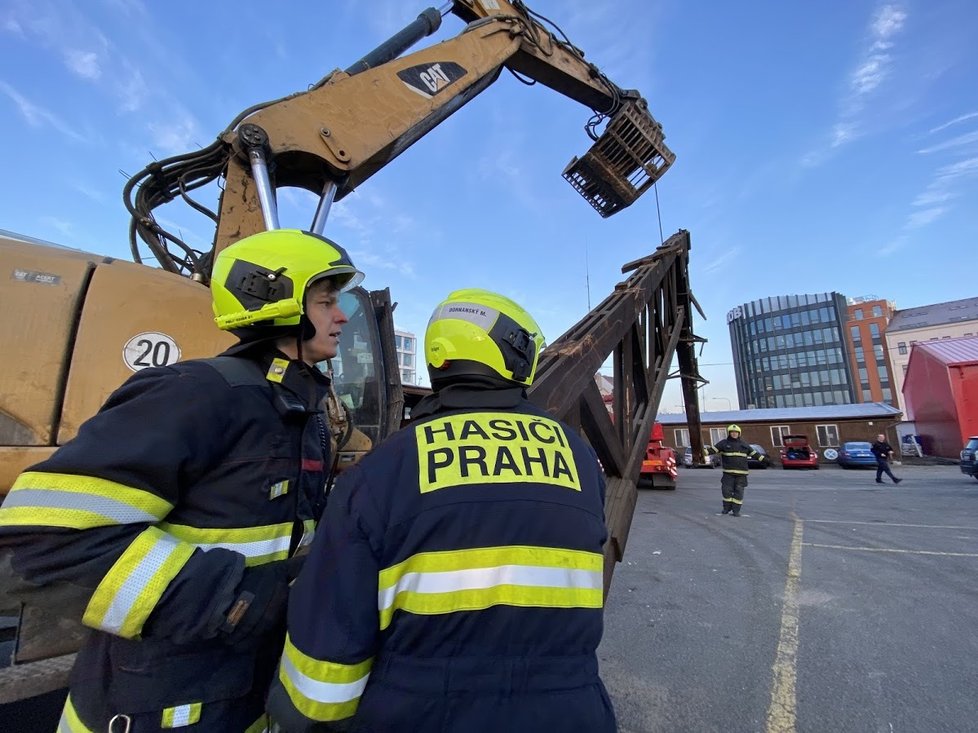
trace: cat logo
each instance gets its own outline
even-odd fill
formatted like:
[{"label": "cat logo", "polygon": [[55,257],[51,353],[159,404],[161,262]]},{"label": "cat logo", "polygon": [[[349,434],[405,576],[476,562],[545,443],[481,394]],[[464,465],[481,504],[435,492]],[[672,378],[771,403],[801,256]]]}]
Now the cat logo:
[{"label": "cat logo", "polygon": [[415,427],[419,462],[419,486],[422,493],[467,484],[526,483],[549,484],[572,490],[581,490],[574,456],[561,425],[553,420],[537,416],[506,413],[470,413],[432,420]]},{"label": "cat logo", "polygon": [[431,98],[452,83],[463,77],[467,73],[465,69],[455,62],[437,62],[437,63],[415,66],[397,72],[398,77],[413,91],[426,98]]}]

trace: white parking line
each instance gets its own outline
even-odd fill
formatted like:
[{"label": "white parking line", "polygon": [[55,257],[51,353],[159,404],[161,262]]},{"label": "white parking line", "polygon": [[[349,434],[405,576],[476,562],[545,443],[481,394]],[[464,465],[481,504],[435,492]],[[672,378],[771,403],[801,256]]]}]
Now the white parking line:
[{"label": "white parking line", "polygon": [[883,527],[904,527],[923,528],[946,529],[954,529],[978,531],[978,527],[955,525],[939,525],[921,524],[903,523],[881,522],[850,521],[842,520],[820,520],[806,519],[805,522],[811,524],[844,524],[861,525]]},{"label": "white parking line", "polygon": [[818,548],[873,552],[883,552],[905,554],[929,555],[940,556],[963,557],[978,557],[978,553],[965,553],[904,549],[852,546],[812,543],[803,543],[805,546]]}]

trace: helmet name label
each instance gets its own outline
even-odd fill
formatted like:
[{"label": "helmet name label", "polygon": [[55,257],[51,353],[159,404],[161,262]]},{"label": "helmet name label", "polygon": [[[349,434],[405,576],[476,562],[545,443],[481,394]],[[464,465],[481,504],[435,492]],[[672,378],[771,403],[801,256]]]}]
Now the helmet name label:
[{"label": "helmet name label", "polygon": [[506,413],[470,413],[433,420],[415,427],[419,464],[419,486],[422,493],[465,484],[526,483],[544,483],[581,491],[576,463],[562,426],[555,421],[543,417]]}]

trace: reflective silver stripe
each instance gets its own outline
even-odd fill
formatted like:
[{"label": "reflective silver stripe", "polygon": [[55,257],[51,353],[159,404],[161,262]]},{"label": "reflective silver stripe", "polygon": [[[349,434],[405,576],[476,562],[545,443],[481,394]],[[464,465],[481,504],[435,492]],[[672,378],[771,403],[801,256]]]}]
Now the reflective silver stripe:
[{"label": "reflective silver stripe", "polygon": [[282,670],[298,691],[305,697],[318,703],[337,704],[350,702],[360,697],[367,683],[369,676],[369,672],[359,679],[350,683],[334,683],[324,682],[311,678],[300,671],[287,656],[283,655],[281,662]]},{"label": "reflective silver stripe", "polygon": [[247,557],[259,557],[282,552],[288,553],[291,540],[290,535],[273,539],[247,542],[239,542],[191,543],[204,551],[217,548],[228,549],[239,553]]},{"label": "reflective silver stripe", "polygon": [[316,524],[315,520],[308,519],[303,521],[303,534],[298,544],[297,548],[302,548],[311,544],[315,536]]},{"label": "reflective silver stripe", "polygon": [[177,706],[173,709],[173,716],[172,727],[182,727],[190,724],[191,705],[183,705]]},{"label": "reflective silver stripe", "polygon": [[61,509],[71,509],[89,512],[108,518],[119,524],[126,524],[158,521],[160,517],[122,502],[93,494],[44,489],[31,489],[23,488],[11,492],[3,502],[3,508],[24,507],[39,507]]},{"label": "reflective silver stripe", "polygon": [[130,612],[151,578],[162,568],[181,545],[179,541],[166,536],[161,536],[140,562],[129,574],[112,599],[100,623],[101,629],[120,635]]},{"label": "reflective silver stripe", "polygon": [[489,588],[504,585],[569,589],[592,590],[603,588],[602,572],[580,569],[539,566],[510,565],[439,572],[419,572],[407,573],[398,579],[396,585],[381,589],[378,594],[378,606],[381,611],[392,606],[397,595],[403,592],[430,593],[442,593]]}]

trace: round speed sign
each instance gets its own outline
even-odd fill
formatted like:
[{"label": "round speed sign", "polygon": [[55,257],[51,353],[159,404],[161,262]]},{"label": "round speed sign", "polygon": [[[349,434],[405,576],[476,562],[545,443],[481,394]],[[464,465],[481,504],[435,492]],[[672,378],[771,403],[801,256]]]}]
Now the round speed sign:
[{"label": "round speed sign", "polygon": [[134,372],[150,367],[160,367],[172,364],[179,360],[181,352],[175,341],[166,334],[155,332],[144,332],[130,338],[123,349],[123,356],[126,366]]}]

